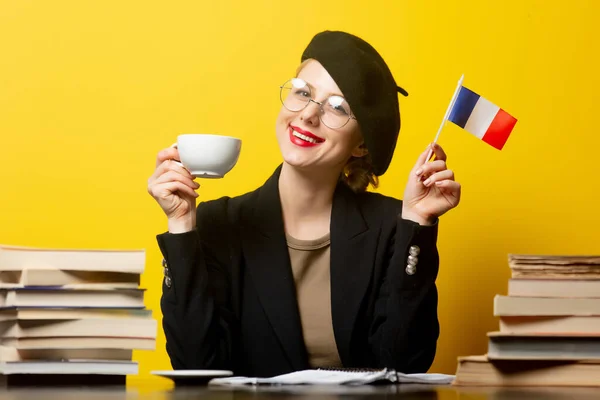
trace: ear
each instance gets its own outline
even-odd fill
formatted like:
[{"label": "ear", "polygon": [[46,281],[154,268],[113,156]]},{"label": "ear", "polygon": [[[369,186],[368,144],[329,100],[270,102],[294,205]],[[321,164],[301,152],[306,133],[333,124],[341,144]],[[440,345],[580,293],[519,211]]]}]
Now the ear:
[{"label": "ear", "polygon": [[351,154],[354,157],[360,158],[368,154],[368,150],[363,142],[359,146],[355,147]]}]

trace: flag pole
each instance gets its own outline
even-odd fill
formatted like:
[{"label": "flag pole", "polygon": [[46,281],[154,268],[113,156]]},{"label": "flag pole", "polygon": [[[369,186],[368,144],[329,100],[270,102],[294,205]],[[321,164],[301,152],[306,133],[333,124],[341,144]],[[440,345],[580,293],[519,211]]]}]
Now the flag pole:
[{"label": "flag pole", "polygon": [[[433,142],[435,144],[437,141],[444,125],[447,120],[456,100],[464,79],[464,74],[462,74],[457,84],[455,91],[446,111],[446,112],[437,132],[437,133]],[[430,149],[427,157],[425,161],[426,163],[430,159],[433,149]]]}]

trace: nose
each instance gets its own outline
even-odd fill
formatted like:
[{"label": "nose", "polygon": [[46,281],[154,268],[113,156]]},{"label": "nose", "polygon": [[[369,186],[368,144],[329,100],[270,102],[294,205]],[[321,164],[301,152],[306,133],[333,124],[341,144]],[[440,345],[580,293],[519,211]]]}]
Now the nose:
[{"label": "nose", "polygon": [[321,112],[321,104],[311,98],[308,105],[302,110],[301,115],[301,120],[313,126],[317,126],[319,124]]}]

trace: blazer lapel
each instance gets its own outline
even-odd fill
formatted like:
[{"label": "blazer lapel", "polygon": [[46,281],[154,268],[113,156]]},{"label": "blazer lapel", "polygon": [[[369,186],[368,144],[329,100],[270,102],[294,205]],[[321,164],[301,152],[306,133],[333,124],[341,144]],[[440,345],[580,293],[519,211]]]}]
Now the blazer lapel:
[{"label": "blazer lapel", "polygon": [[330,267],[331,281],[331,301],[334,332],[340,357],[345,366],[351,363],[350,356],[351,338],[357,316],[360,310],[361,304],[371,280],[375,252],[377,244],[377,235],[369,235],[369,228],[358,206],[355,194],[343,184],[339,184],[334,197],[330,229],[331,235],[331,263]]},{"label": "blazer lapel", "polygon": [[261,188],[256,192],[256,196],[249,203],[249,207],[243,211],[242,244],[246,266],[250,275],[262,306],[293,368],[298,370],[308,368],[308,359],[302,333],[302,329],[296,296],[295,285],[285,235],[278,185],[281,165]]}]

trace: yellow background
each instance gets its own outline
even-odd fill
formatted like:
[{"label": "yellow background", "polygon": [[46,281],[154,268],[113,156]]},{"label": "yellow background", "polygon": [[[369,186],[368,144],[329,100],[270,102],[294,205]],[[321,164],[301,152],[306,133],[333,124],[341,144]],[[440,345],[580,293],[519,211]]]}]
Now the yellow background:
[{"label": "yellow background", "polygon": [[[441,219],[439,242],[441,265],[439,277],[441,335],[433,372],[455,373],[456,356],[486,352],[486,332],[498,328],[492,313],[493,295],[505,293],[508,276],[507,253],[600,253],[598,232],[598,112],[600,87],[598,54],[600,2],[579,0],[552,4],[544,0],[478,1],[304,1],[300,2],[258,1],[57,1],[0,0],[0,243],[50,247],[147,248],[147,267],[141,284],[148,289],[146,303],[160,322],[159,298],[162,273],[155,235],[166,229],[165,217],[146,191],[147,178],[153,173],[156,152],[174,142],[178,133],[199,132],[238,136],[244,139],[239,163],[223,181],[202,181],[201,200],[244,193],[261,185],[281,160],[273,131],[279,106],[278,86],[294,73],[302,51],[314,33],[327,29],[347,30],[371,42],[385,57],[399,83],[411,93],[400,100],[403,124],[394,162],[382,181],[380,192],[400,198],[408,172],[420,152],[433,139],[460,74],[466,74],[465,84],[519,119],[503,151],[496,150],[450,123],[444,128],[439,142],[447,152],[449,164],[464,187],[461,205]],[[160,329],[156,352],[136,352],[141,374],[129,380],[134,383],[149,379],[149,370],[171,368],[164,349],[164,337]]]}]

